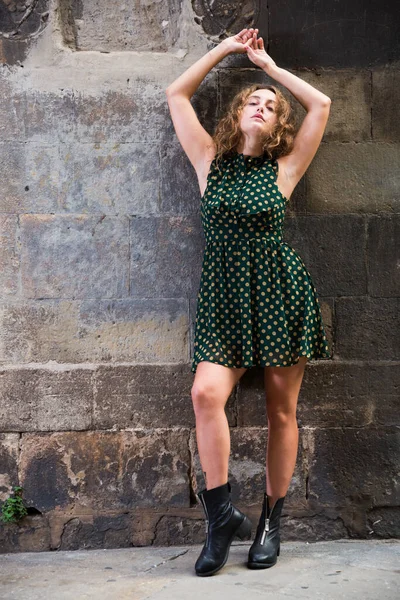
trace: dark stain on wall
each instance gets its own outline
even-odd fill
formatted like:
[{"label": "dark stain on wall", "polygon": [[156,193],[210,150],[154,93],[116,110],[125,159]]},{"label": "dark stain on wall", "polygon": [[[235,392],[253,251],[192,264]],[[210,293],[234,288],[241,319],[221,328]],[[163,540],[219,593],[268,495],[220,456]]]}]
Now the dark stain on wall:
[{"label": "dark stain on wall", "polygon": [[223,39],[225,37],[236,34],[244,28],[254,26],[253,24],[259,20],[262,6],[266,7],[266,3],[259,0],[246,0],[242,2],[239,0],[217,0],[213,2],[209,0],[192,0],[192,6],[196,15],[195,22],[201,25],[205,33],[208,35]]},{"label": "dark stain on wall", "polygon": [[41,33],[48,23],[49,11],[49,0],[28,0],[24,1],[8,0],[0,0],[0,59],[2,63],[13,64],[23,60],[29,48],[29,41]]}]

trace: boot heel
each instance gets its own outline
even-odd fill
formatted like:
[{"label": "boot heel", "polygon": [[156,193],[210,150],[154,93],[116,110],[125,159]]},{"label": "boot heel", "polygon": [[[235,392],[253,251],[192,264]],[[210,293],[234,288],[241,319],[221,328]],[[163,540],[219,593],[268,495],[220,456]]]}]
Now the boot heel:
[{"label": "boot heel", "polygon": [[252,525],[250,520],[246,515],[242,522],[235,535],[242,541],[251,539],[251,529]]},{"label": "boot heel", "polygon": [[279,545],[277,552],[277,556],[281,555],[280,554],[280,547]]}]

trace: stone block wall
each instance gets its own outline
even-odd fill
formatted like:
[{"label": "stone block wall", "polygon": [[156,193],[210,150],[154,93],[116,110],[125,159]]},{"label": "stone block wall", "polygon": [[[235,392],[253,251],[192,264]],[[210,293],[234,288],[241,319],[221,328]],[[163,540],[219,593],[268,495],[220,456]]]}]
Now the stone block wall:
[{"label": "stone block wall", "polygon": [[[185,544],[204,541],[204,519],[196,494],[204,485],[196,444],[191,396],[194,323],[204,241],[200,220],[198,180],[174,133],[164,88],[221,39],[247,26],[258,26],[275,61],[332,97],[331,116],[318,153],[290,200],[285,221],[285,240],[301,255],[317,287],[331,350],[331,359],[308,363],[298,403],[299,451],[282,518],[282,540],[400,537],[399,330],[399,285],[400,131],[398,115],[400,80],[396,3],[363,3],[364,28],[360,26],[358,2],[335,2],[325,15],[316,1],[312,19],[308,2],[215,2],[211,14],[205,1],[121,2],[58,0],[20,3],[0,0],[0,229],[0,503],[10,496],[14,485],[22,485],[29,514],[19,525],[0,525],[0,552]],[[248,370],[226,404],[232,444],[230,471],[234,501],[257,522],[265,483],[266,416],[262,368]],[[236,90],[253,82],[275,83],[245,57],[230,56],[208,74],[191,101],[210,134]],[[300,119],[306,112],[285,89]]]}]

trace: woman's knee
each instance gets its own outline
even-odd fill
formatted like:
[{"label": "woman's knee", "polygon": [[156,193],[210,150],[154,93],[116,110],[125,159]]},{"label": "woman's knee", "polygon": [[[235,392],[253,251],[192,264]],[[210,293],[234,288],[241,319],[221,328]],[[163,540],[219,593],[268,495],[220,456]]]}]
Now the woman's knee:
[{"label": "woman's knee", "polygon": [[282,428],[286,427],[297,426],[297,417],[295,408],[287,409],[267,407],[267,412],[268,422],[272,427],[277,428]]},{"label": "woman's knee", "polygon": [[199,381],[194,383],[191,390],[192,403],[196,416],[208,413],[212,413],[224,409],[227,399],[222,391],[217,388],[214,384],[207,381]]}]

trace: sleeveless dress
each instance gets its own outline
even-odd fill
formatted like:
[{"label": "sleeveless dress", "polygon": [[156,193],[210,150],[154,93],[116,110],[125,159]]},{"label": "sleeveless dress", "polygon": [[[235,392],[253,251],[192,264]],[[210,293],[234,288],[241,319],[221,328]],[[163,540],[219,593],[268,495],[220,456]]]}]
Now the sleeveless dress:
[{"label": "sleeveless dress", "polygon": [[219,170],[214,157],[207,179],[207,186],[201,201],[201,219],[206,241],[197,301],[193,357],[191,371],[195,373],[199,362],[204,360],[230,367],[275,366],[289,366],[297,363],[301,355],[312,359],[331,358],[316,290],[310,275],[297,252],[282,240],[283,224],[288,201],[277,188],[278,162],[264,155],[253,157],[232,151],[219,160]]}]

